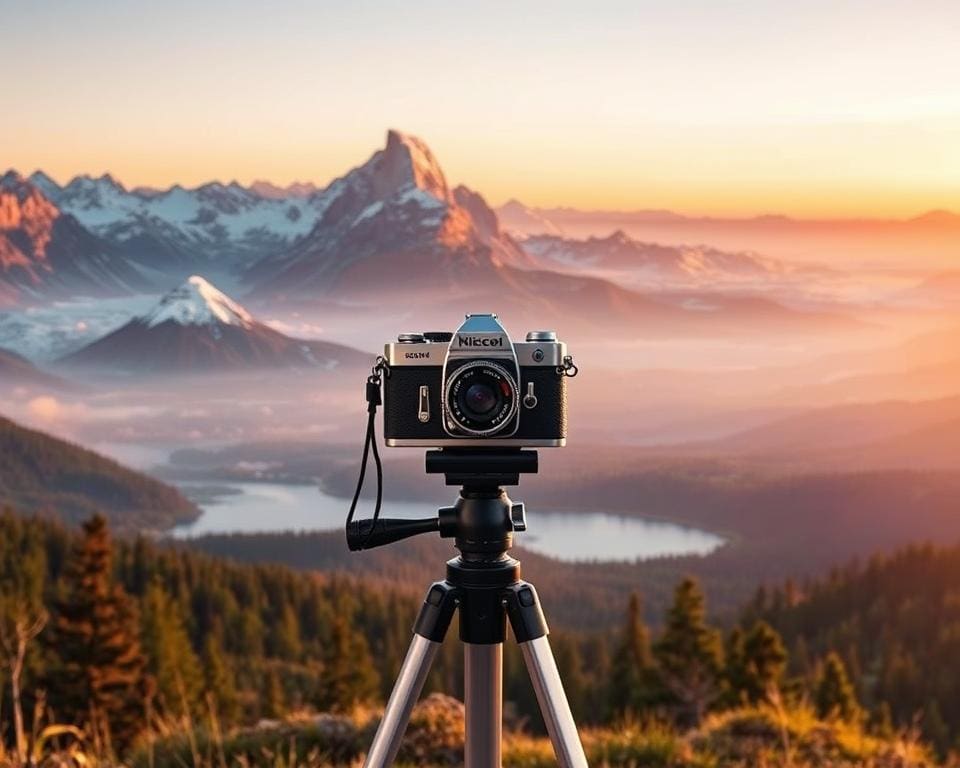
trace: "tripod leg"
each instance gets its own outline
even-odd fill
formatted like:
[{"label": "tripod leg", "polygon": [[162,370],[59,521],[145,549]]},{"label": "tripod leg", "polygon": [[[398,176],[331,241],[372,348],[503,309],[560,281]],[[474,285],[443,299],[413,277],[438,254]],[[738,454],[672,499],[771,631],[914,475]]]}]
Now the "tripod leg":
[{"label": "tripod leg", "polygon": [[373,741],[365,759],[364,768],[386,768],[392,764],[397,754],[413,708],[421,692],[427,676],[449,626],[456,604],[454,588],[444,582],[438,582],[430,587],[417,620],[413,637]]},{"label": "tripod leg", "polygon": [[558,763],[561,768],[587,768],[587,761],[547,636],[548,631],[535,589],[529,583],[521,582],[509,588],[507,595],[508,613],[515,636],[519,644]]},{"label": "tripod leg", "polygon": [[531,677],[538,701],[554,750],[559,765],[563,768],[587,768],[587,762],[549,643],[546,635],[520,644],[526,666]]},{"label": "tripod leg", "polygon": [[502,643],[484,644],[464,643],[465,663],[465,701],[466,721],[465,768],[501,768],[502,706]]}]

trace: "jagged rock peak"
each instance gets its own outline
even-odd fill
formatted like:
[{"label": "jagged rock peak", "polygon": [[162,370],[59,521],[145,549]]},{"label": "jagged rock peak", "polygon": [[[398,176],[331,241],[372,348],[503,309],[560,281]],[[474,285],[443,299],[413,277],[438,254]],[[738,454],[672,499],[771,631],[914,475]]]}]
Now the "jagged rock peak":
[{"label": "jagged rock peak", "polygon": [[451,194],[441,167],[425,142],[418,138],[392,129],[387,132],[387,142],[385,148],[374,156],[371,161],[373,167],[375,190],[378,196],[386,197],[411,185],[445,202],[452,202]]}]

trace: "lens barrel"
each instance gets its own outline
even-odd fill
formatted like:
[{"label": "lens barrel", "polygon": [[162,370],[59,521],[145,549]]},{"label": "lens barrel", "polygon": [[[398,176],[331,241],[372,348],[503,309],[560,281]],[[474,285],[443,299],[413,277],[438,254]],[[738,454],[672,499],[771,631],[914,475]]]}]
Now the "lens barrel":
[{"label": "lens barrel", "polygon": [[478,436],[492,435],[504,429],[512,420],[518,409],[518,386],[514,377],[500,364],[487,360],[476,360],[465,364],[449,374],[445,388],[445,404],[448,418],[452,426],[467,434]]}]

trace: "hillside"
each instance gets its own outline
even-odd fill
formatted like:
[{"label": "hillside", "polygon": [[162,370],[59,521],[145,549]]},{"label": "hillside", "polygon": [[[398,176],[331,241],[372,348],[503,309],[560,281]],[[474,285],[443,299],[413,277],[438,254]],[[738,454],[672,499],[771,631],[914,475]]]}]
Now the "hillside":
[{"label": "hillside", "polygon": [[0,416],[0,506],[10,504],[27,511],[40,512],[74,523],[97,511],[102,512],[119,530],[158,530],[195,519],[198,509],[174,488],[96,453],[38,431],[28,429]]},{"label": "hillside", "polygon": [[67,389],[71,386],[68,382],[38,368],[25,358],[8,350],[0,349],[0,388],[8,386],[13,387],[27,385],[49,390],[60,390]]},{"label": "hillside", "polygon": [[960,654],[960,546],[941,548],[926,545],[910,547],[885,556],[875,556],[864,563],[856,561],[822,579],[798,587],[794,584],[759,594],[747,613],[767,619],[782,633],[795,658],[795,672],[803,673],[805,664],[829,648],[839,649],[864,700],[875,706],[888,705],[896,723],[907,724],[919,713],[941,720],[945,731],[937,736],[941,749],[954,744],[960,736],[960,675],[954,667]]},{"label": "hillside", "polygon": [[960,467],[960,433],[955,426],[960,417],[960,396],[926,400],[898,400],[852,403],[807,410],[719,440],[680,448],[687,452],[738,458],[761,463],[828,468],[841,468],[845,470],[889,468],[946,469]]}]

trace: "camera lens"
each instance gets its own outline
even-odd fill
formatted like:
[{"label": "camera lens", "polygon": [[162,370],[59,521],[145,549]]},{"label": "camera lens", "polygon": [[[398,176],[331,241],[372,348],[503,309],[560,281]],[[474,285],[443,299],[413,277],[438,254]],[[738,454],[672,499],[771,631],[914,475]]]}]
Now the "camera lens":
[{"label": "camera lens", "polygon": [[514,377],[500,364],[490,361],[477,360],[468,363],[456,369],[448,375],[445,387],[445,403],[448,422],[461,431],[471,435],[482,436],[495,434],[511,423],[518,409],[518,390]]},{"label": "camera lens", "polygon": [[468,410],[479,416],[487,414],[496,407],[499,398],[493,388],[485,383],[474,383],[467,388],[464,398],[465,404]]}]

